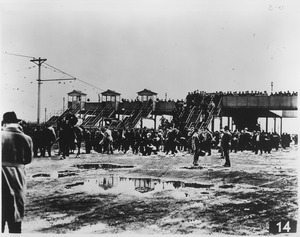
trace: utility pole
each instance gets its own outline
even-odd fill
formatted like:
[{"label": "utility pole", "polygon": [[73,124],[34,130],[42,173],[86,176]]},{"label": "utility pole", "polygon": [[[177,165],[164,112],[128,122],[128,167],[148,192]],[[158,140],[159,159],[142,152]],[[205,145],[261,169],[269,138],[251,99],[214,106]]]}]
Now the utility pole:
[{"label": "utility pole", "polygon": [[46,124],[47,114],[47,108],[45,108],[45,122]]},{"label": "utility pole", "polygon": [[65,97],[63,97],[63,113],[65,110]]},{"label": "utility pole", "polygon": [[38,65],[38,80],[37,78],[38,86],[38,98],[37,115],[37,124],[41,123],[40,122],[40,113],[41,95],[41,85],[43,81],[55,81],[72,80],[76,80],[76,78],[57,79],[53,79],[41,80],[41,65],[48,59],[41,59],[40,57],[37,59],[35,58],[31,60],[29,60],[37,65]]},{"label": "utility pole", "polygon": [[271,82],[271,93],[273,93],[273,82]]},{"label": "utility pole", "polygon": [[41,88],[42,81],[41,78],[41,65],[48,59],[42,59],[39,57],[38,59],[34,59],[30,60],[32,62],[36,64],[37,66],[38,64],[38,80],[37,78],[38,84],[38,98],[37,115],[37,124],[41,123],[40,122],[40,104]]}]

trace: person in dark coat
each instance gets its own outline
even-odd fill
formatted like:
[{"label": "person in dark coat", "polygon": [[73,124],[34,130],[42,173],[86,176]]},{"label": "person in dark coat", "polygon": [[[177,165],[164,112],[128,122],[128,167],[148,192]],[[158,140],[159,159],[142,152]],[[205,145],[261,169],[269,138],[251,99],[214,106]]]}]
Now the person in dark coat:
[{"label": "person in dark coat", "polygon": [[151,133],[147,133],[146,138],[144,138],[144,148],[142,154],[144,156],[152,155],[151,154],[152,152],[154,147],[153,144],[151,137]]},{"label": "person in dark coat", "polygon": [[133,154],[138,154],[140,150],[140,146],[142,138],[141,137],[140,131],[136,129],[134,132],[134,142],[132,150],[133,150]]},{"label": "person in dark coat", "polygon": [[271,136],[271,144],[272,148],[273,148],[277,149],[275,150],[278,151],[280,142],[280,137],[278,133],[274,132],[273,133]]},{"label": "person in dark coat", "polygon": [[201,134],[199,132],[198,128],[195,128],[192,137],[192,141],[193,159],[193,165],[195,166],[199,166],[199,156],[203,156],[206,154],[202,151],[202,147]]},{"label": "person in dark coat", "polygon": [[170,130],[167,135],[167,142],[166,147],[167,145],[166,154],[168,154],[171,150],[171,152],[174,156],[178,151],[176,150],[176,146],[177,146],[179,130],[175,128],[174,128]]},{"label": "person in dark coat", "polygon": [[66,159],[64,158],[69,157],[70,151],[73,145],[74,147],[75,135],[72,127],[69,123],[65,122],[63,124],[62,122],[60,133],[59,132],[60,140],[60,148],[62,152],[62,156],[61,159]]},{"label": "person in dark coat", "polygon": [[258,151],[260,151],[261,156],[263,152],[263,142],[264,138],[260,131],[255,131],[253,137],[253,146],[255,154],[258,154]]},{"label": "person in dark coat", "polygon": [[229,130],[229,127],[227,126],[225,126],[223,135],[221,139],[221,145],[223,149],[223,153],[225,157],[225,164],[222,166],[226,167],[230,167],[231,165],[229,155],[231,144],[231,140],[232,136]]},{"label": "person in dark coat", "polygon": [[35,128],[34,129],[32,136],[33,145],[33,149],[34,157],[38,157],[38,154],[42,155],[43,137],[43,132],[41,127],[40,125]]},{"label": "person in dark coat", "polygon": [[84,137],[85,145],[86,154],[90,154],[90,152],[92,148],[92,142],[91,133],[87,128],[84,133]]},{"label": "person in dark coat", "polygon": [[25,211],[26,194],[25,165],[31,163],[33,154],[33,143],[31,138],[23,133],[22,127],[18,124],[19,120],[14,112],[8,112],[3,115],[2,127],[2,201],[2,233],[4,233],[6,222],[8,225],[9,233],[21,233],[21,224],[24,217]]},{"label": "person in dark coat", "polygon": [[211,154],[211,150],[212,138],[212,134],[206,129],[202,129],[201,134],[201,139],[202,147],[203,151],[204,151],[208,152],[208,156],[212,155]]},{"label": "person in dark coat", "polygon": [[51,125],[47,125],[49,126],[44,127],[42,131],[42,142],[41,157],[45,157],[47,151],[49,157],[51,157],[51,150],[52,146],[56,139],[56,134],[54,129]]}]

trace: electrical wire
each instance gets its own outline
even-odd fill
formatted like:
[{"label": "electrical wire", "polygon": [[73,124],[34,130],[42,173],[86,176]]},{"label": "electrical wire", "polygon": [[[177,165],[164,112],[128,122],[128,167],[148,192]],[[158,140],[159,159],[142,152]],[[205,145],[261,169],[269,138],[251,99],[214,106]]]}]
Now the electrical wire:
[{"label": "electrical wire", "polygon": [[102,91],[106,91],[102,89],[95,86],[84,81],[77,78],[76,79],[76,80],[81,81],[83,83],[95,88]]},{"label": "electrical wire", "polygon": [[78,78],[74,77],[71,75],[67,73],[66,73],[63,71],[59,69],[58,68],[48,64],[49,63],[43,63],[46,65],[64,74],[74,78],[75,79],[83,83],[88,85],[101,91],[106,91],[102,89],[97,87],[98,86],[95,86],[82,80]]},{"label": "electrical wire", "polygon": [[73,78],[75,79],[77,78],[73,76],[55,67],[47,63],[43,63],[46,65],[60,72]]},{"label": "electrical wire", "polygon": [[[84,81],[69,74],[47,63],[43,63],[46,65],[49,67],[50,67],[58,71],[75,79],[76,80],[77,80],[92,87],[97,89],[101,91],[106,91],[104,90]],[[36,59],[36,57],[29,56],[25,55],[18,54],[14,54],[6,52],[5,53],[9,55],[23,57]],[[48,68],[43,65],[43,64],[41,65],[45,67],[46,68]]]},{"label": "electrical wire", "polygon": [[5,51],[5,53],[9,55],[23,57],[37,59],[35,57],[29,56],[24,55],[16,54],[9,53]]}]

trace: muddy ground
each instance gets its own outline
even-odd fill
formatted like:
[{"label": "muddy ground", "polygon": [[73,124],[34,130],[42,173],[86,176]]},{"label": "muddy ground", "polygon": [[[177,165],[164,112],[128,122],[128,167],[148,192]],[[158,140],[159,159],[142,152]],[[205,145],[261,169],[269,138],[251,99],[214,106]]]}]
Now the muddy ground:
[{"label": "muddy ground", "polygon": [[200,166],[196,170],[192,166],[192,155],[181,153],[173,156],[161,154],[149,156],[142,156],[120,153],[112,155],[107,155],[95,153],[89,154],[82,154],[78,159],[74,153],[68,158],[62,161],[58,155],[51,158],[35,158],[33,162],[26,167],[28,192],[28,202],[26,208],[26,216],[23,223],[23,233],[45,233],[52,234],[71,233],[87,234],[92,233],[115,234],[198,234],[217,235],[221,234],[236,235],[269,235],[269,221],[290,219],[298,220],[297,146],[293,146],[284,150],[274,151],[270,154],[256,155],[249,151],[230,153],[232,165],[231,169],[222,167],[224,161],[216,150],[209,156],[200,158]]}]

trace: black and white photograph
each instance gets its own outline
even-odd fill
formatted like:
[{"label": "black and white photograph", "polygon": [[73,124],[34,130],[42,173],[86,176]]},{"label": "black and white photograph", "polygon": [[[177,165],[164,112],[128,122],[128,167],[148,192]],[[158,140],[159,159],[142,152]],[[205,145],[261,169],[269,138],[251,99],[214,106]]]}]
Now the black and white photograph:
[{"label": "black and white photograph", "polygon": [[294,0],[56,0],[0,0],[1,96],[1,152],[2,156],[1,205],[2,234],[88,235],[93,234],[133,235],[259,236],[297,236],[299,227],[298,140],[299,129],[298,96],[300,85],[300,4]]}]

